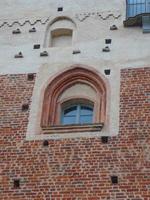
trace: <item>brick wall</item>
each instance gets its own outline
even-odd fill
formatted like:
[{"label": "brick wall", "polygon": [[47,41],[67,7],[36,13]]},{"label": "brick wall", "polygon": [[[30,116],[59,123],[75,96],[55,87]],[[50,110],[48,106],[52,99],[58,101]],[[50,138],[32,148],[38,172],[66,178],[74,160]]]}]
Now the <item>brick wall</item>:
[{"label": "brick wall", "polygon": [[[125,69],[121,71],[120,129],[119,136],[110,138],[108,144],[103,144],[99,138],[87,138],[53,140],[49,140],[49,147],[43,147],[43,141],[26,141],[25,136],[27,127],[29,111],[24,112],[21,110],[22,104],[31,102],[32,91],[34,85],[34,81],[27,81],[27,75],[14,75],[0,76],[0,200],[93,200],[150,200],[150,105],[150,68],[145,68],[141,69]],[[119,184],[112,185],[110,177],[114,175],[118,176]],[[20,188],[13,188],[13,179],[20,179]]]}]

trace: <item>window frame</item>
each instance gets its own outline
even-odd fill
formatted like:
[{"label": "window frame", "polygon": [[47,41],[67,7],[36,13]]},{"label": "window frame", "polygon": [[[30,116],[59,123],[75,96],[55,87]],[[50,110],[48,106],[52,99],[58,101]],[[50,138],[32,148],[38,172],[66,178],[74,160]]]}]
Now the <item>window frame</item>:
[{"label": "window frame", "polygon": [[[67,106],[61,106],[61,124],[64,125],[70,125],[63,122],[63,121],[65,117],[64,112],[66,110],[70,108],[74,107],[78,108],[76,110],[76,114],[74,115],[75,117],[75,122],[71,124],[79,124],[77,125],[82,124],[92,124],[94,121],[94,104],[92,105],[88,103],[83,103],[79,101],[79,102],[74,103],[70,102],[71,103]],[[92,121],[87,123],[81,123],[81,116],[89,116],[91,115],[83,115],[83,114],[81,115],[81,110],[82,108],[80,107],[84,106],[88,108],[91,108],[92,110],[92,115],[91,113],[92,119]]]}]

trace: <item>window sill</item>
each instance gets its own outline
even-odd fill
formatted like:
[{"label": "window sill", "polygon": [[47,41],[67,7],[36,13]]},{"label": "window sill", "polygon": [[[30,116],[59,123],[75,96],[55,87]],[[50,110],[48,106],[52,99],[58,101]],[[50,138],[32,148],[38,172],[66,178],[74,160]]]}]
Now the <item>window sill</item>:
[{"label": "window sill", "polygon": [[75,133],[82,132],[92,132],[101,131],[104,125],[103,123],[94,123],[96,124],[92,124],[76,125],[60,125],[52,126],[42,127],[42,133],[45,134],[59,134],[68,133],[77,132]]}]

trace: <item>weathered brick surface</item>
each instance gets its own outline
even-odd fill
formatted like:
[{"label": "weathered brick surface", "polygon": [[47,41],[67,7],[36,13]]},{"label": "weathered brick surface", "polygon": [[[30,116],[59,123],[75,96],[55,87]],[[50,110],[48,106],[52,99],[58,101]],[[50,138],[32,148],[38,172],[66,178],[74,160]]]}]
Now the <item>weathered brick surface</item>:
[{"label": "weathered brick surface", "polygon": [[[34,82],[27,81],[26,75],[14,75],[0,76],[0,200],[92,200],[150,200],[150,106],[150,68],[144,68],[142,69],[125,69],[121,71],[120,112],[120,131],[118,136],[110,138],[108,144],[102,144],[100,139],[96,138],[86,138],[54,140],[50,140],[48,148],[42,146],[43,141],[35,141],[29,142],[25,141],[25,137],[29,112],[21,112],[21,104],[28,103],[31,99]],[[116,185],[112,185],[110,179],[110,175],[117,175],[120,182]],[[19,189],[13,189],[13,179],[20,178],[21,184]]]}]

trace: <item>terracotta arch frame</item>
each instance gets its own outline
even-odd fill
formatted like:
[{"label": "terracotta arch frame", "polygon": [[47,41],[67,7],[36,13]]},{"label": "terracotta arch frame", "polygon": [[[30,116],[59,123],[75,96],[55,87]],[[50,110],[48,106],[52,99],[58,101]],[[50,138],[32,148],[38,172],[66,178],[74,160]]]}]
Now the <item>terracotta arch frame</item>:
[{"label": "terracotta arch frame", "polygon": [[105,123],[106,117],[106,99],[107,91],[106,84],[102,78],[95,72],[89,69],[80,67],[79,66],[75,66],[75,67],[69,69],[63,72],[58,75],[53,79],[51,81],[47,87],[45,91],[44,96],[42,112],[41,123],[41,127],[46,127],[50,126],[57,125],[57,119],[59,98],[62,93],[67,89],[77,83],[86,84],[92,87],[97,93],[96,111],[96,116],[94,124],[95,123]]}]

